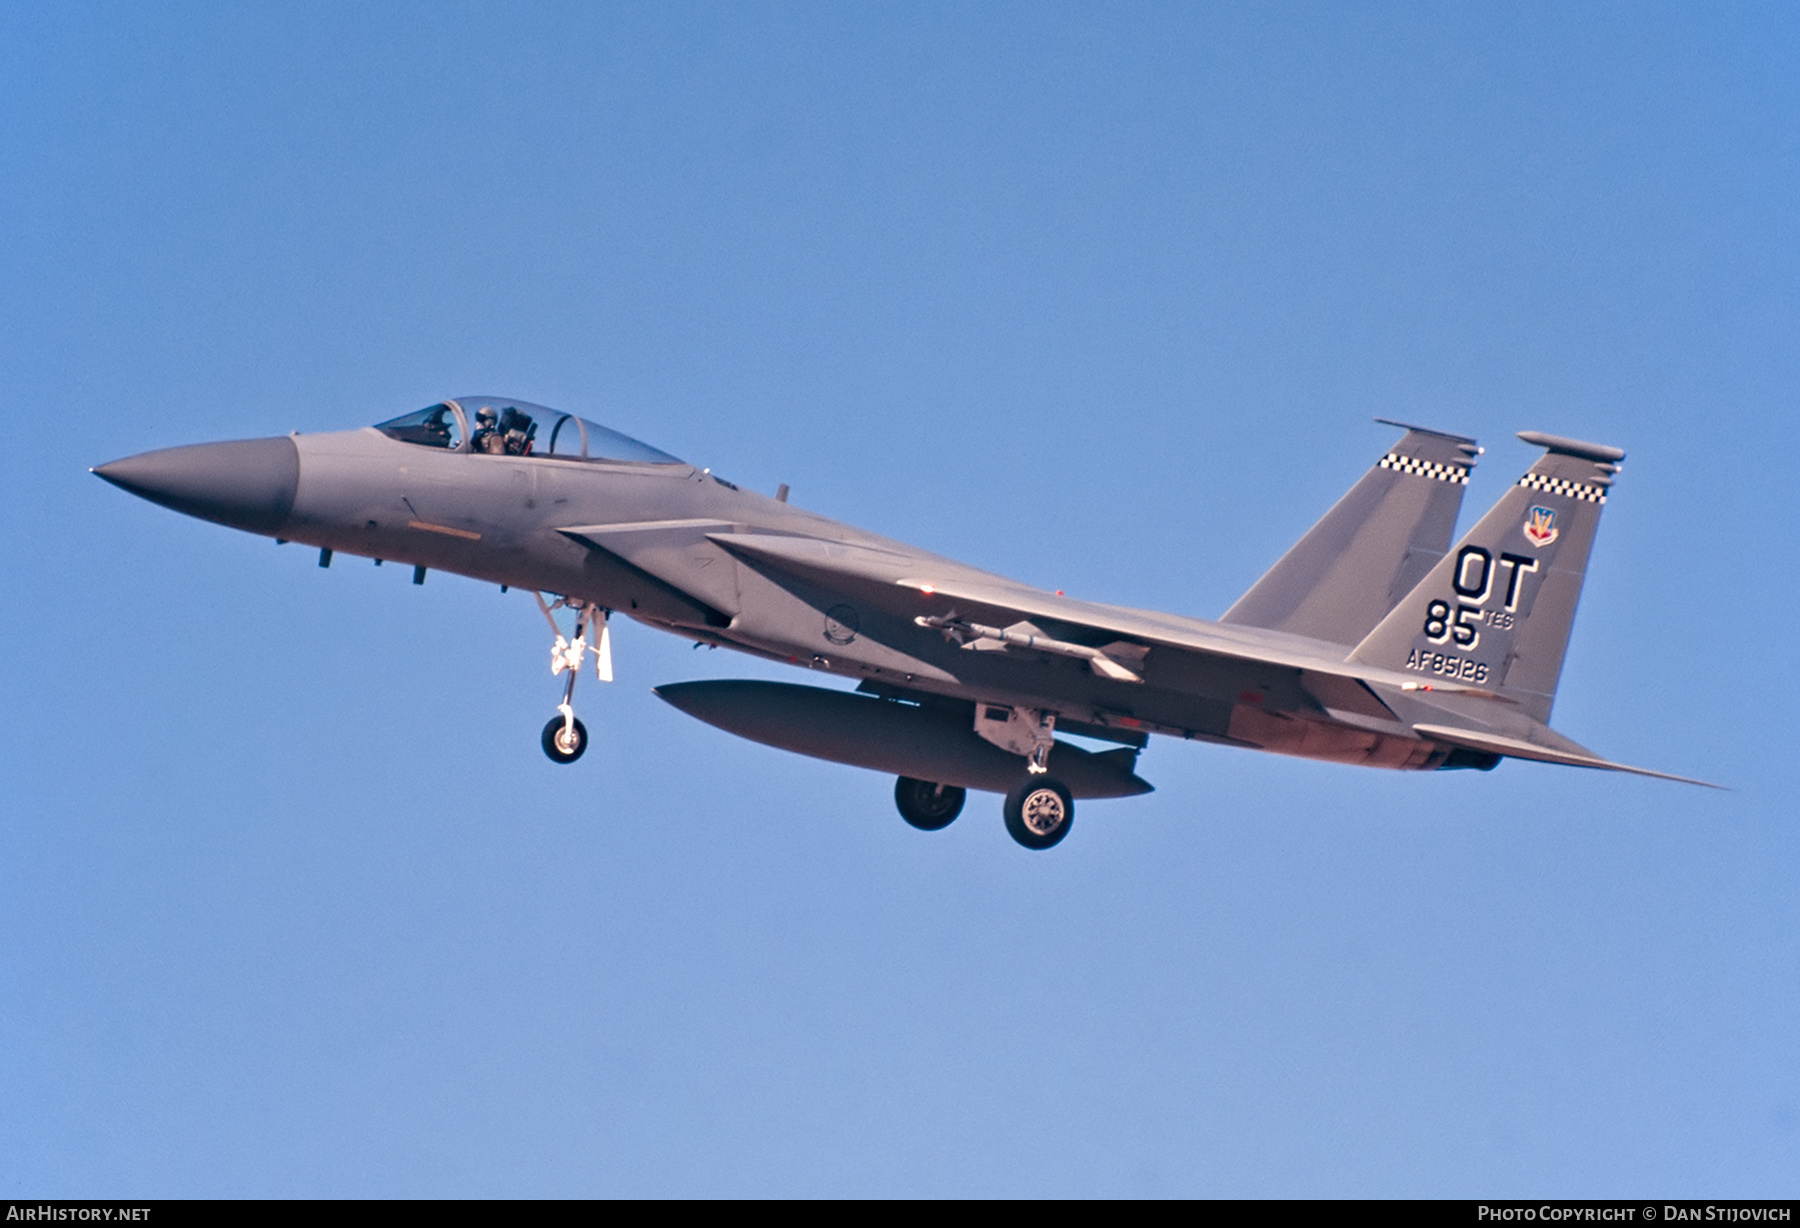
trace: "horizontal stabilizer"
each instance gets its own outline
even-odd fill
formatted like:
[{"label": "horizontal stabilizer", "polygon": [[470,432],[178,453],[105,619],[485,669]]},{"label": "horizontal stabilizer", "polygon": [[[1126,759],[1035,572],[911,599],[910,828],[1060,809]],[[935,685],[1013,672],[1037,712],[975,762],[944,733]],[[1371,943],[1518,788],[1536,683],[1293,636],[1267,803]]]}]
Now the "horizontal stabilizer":
[{"label": "horizontal stabilizer", "polygon": [[1608,761],[1593,755],[1569,750],[1546,747],[1523,740],[1490,733],[1435,725],[1424,724],[1412,726],[1416,732],[1437,741],[1506,757],[1563,765],[1615,771],[1692,784],[1722,790],[1726,787],[1701,780]]}]

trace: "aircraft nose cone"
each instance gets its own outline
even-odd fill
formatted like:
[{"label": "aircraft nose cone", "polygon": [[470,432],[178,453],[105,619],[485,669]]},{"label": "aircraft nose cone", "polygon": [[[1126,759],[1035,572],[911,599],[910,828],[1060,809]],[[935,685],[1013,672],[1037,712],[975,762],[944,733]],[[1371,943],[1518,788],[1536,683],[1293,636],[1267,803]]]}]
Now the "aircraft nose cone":
[{"label": "aircraft nose cone", "polygon": [[252,532],[271,534],[281,530],[291,513],[297,491],[299,468],[298,450],[290,438],[278,437],[177,447],[144,453],[107,463],[92,470],[99,477],[134,494],[177,511]]}]

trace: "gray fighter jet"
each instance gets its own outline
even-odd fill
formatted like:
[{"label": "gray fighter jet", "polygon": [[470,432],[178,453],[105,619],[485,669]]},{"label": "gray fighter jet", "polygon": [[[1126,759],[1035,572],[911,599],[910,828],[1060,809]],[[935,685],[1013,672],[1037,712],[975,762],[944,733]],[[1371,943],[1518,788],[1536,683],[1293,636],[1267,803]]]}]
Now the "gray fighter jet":
[{"label": "gray fighter jet", "polygon": [[[589,736],[572,709],[575,680],[591,653],[598,678],[612,677],[608,620],[614,612],[690,639],[857,680],[855,692],[739,679],[669,684],[654,693],[698,719],[762,744],[897,775],[896,806],[914,828],[939,830],[959,815],[968,789],[1003,793],[1006,828],[1026,848],[1048,849],[1069,833],[1075,798],[1123,797],[1152,789],[1134,770],[1151,733],[1350,764],[1406,770],[1491,769],[1505,757],[1687,780],[1609,761],[1550,729],[1548,720],[1599,516],[1625,454],[1619,449],[1531,431],[1519,436],[1545,453],[1454,548],[1451,535],[1478,448],[1467,438],[1392,422],[1406,432],[1323,518],[1217,622],[1069,599],[850,527],[741,487],[594,422],[510,398],[464,397],[359,430],[169,448],[108,463],[93,472],[125,490],[192,516],[319,549],[320,567],[340,553],[412,564],[415,584],[434,568],[532,592],[553,630],[552,674],[566,674],[561,705],[542,733],[543,750],[559,764],[579,759]],[[1058,731],[1118,747],[1097,752],[1054,737]]]}]

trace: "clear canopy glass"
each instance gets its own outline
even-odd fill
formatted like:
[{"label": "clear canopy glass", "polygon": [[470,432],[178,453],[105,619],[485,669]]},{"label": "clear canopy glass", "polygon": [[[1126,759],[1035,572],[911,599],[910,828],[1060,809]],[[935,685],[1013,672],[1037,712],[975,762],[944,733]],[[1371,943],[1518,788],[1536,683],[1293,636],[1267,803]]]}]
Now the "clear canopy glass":
[{"label": "clear canopy glass", "polygon": [[460,418],[448,404],[441,403],[422,410],[380,423],[376,428],[399,441],[453,450],[460,447],[463,438]]},{"label": "clear canopy glass", "polygon": [[377,428],[394,439],[426,446],[499,455],[662,464],[685,464],[677,458],[623,434],[586,419],[517,399],[486,396],[461,397],[378,424]]}]

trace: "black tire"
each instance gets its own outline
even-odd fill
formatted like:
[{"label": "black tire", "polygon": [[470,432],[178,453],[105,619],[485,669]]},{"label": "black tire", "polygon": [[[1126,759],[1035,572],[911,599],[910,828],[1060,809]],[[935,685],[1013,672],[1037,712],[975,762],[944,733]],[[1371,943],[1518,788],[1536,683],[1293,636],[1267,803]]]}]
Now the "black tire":
[{"label": "black tire", "polygon": [[1022,846],[1036,851],[1054,847],[1067,835],[1073,821],[1073,801],[1068,789],[1059,781],[1045,775],[1034,775],[1023,780],[1008,793],[1004,805],[1005,824],[1009,834]]},{"label": "black tire", "polygon": [[901,816],[912,827],[926,832],[944,829],[960,815],[965,802],[967,790],[956,786],[948,786],[906,777],[898,777],[895,790],[895,802]]},{"label": "black tire", "polygon": [[563,744],[564,718],[559,714],[545,726],[541,739],[542,748],[550,759],[561,764],[573,763],[582,756],[588,743],[588,736],[584,726],[578,717],[573,720],[573,745],[567,747]]}]

